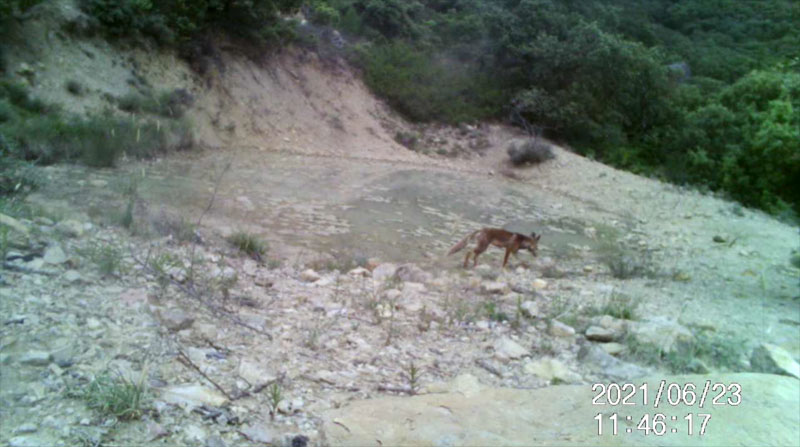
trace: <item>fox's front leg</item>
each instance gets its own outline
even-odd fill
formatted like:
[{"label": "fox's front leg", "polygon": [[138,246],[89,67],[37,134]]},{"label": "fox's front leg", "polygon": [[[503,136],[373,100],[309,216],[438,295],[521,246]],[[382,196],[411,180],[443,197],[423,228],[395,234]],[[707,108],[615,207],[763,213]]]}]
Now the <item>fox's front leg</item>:
[{"label": "fox's front leg", "polygon": [[511,252],[510,248],[506,248],[506,251],[504,259],[502,268],[505,269],[509,256],[511,253]]}]

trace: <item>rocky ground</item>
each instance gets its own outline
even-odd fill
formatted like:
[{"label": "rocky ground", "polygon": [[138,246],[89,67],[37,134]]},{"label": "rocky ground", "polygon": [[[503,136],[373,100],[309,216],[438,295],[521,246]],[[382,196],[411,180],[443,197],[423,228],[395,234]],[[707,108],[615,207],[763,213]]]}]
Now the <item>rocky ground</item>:
[{"label": "rocky ground", "polygon": [[[523,136],[505,126],[485,124],[455,127],[410,126],[373,97],[346,63],[297,48],[257,63],[219,48],[218,68],[202,78],[168,52],[117,48],[100,39],[68,33],[85,18],[71,1],[47,2],[33,12],[6,55],[13,72],[23,71],[35,95],[80,113],[104,113],[115,99],[136,91],[129,79],[143,79],[160,90],[186,89],[196,100],[188,112],[201,150],[144,162],[122,160],[116,170],[99,170],[63,165],[35,169],[43,185],[21,203],[8,203],[0,219],[3,265],[0,282],[0,442],[13,446],[186,445],[428,445],[654,443],[687,444],[699,439],[676,434],[671,437],[597,437],[592,383],[740,383],[744,399],[742,406],[713,407],[707,444],[793,444],[800,426],[800,306],[797,269],[788,261],[799,245],[797,227],[717,197],[625,173],[553,146],[555,159],[534,167],[510,168],[506,148]],[[477,269],[461,269],[461,253],[448,258],[443,254],[467,233],[486,225],[543,234],[538,259],[522,253],[501,271],[502,250],[489,249]],[[241,253],[227,239],[240,230],[270,245],[261,257]],[[126,413],[104,404],[133,400],[143,390],[141,405]],[[62,87],[68,78],[90,87],[78,98]],[[699,408],[666,408],[680,419]]]},{"label": "rocky ground", "polygon": [[[6,216],[6,259],[0,305],[4,317],[0,347],[3,413],[0,437],[11,445],[128,445],[132,444],[229,445],[362,444],[371,437],[387,443],[462,444],[473,438],[441,438],[448,428],[462,433],[475,425],[460,417],[427,425],[437,417],[415,418],[419,430],[389,421],[414,408],[461,407],[455,414],[515,405],[500,398],[506,390],[536,390],[564,383],[560,405],[587,405],[585,391],[593,382],[628,382],[641,377],[671,378],[674,372],[695,372],[724,383],[746,380],[728,373],[758,371],[798,376],[798,303],[791,295],[797,272],[762,254],[778,244],[750,248],[742,229],[712,228],[703,239],[705,259],[669,258],[674,248],[642,229],[652,222],[634,221],[634,234],[598,231],[589,220],[578,239],[568,219],[546,211],[543,253],[536,261],[524,252],[505,270],[499,269],[501,251],[487,251],[477,269],[461,270],[459,257],[427,259],[423,253],[451,245],[434,234],[396,232],[406,257],[394,250],[379,251],[380,235],[358,247],[386,258],[349,259],[302,249],[342,236],[333,230],[307,236],[297,251],[286,248],[297,242],[288,237],[257,260],[241,253],[224,238],[236,221],[248,228],[236,209],[260,206],[262,197],[249,190],[243,198],[234,180],[200,187],[185,177],[153,176],[202,191],[210,208],[193,222],[177,217],[187,210],[156,194],[158,183],[142,182],[141,197],[115,184],[110,172],[87,172],[76,184],[71,166],[43,169],[50,186],[28,198],[17,219]],[[89,407],[84,394],[104,373],[147,389],[139,420],[129,421]],[[487,442],[525,444],[528,438],[545,443],[592,443],[590,416],[579,433],[564,429],[538,439],[498,419],[486,419]],[[764,259],[771,267],[749,272],[740,264],[721,278],[730,293],[718,299],[718,267],[703,269],[716,252],[726,257],[736,242],[741,248],[732,255],[757,269],[754,259]],[[506,185],[513,180],[470,173],[468,166],[452,183],[468,180]],[[394,187],[362,191],[376,203],[398,202]],[[312,228],[332,205],[314,208],[293,222]],[[798,401],[780,392],[780,415],[792,415]],[[203,210],[203,201],[177,186],[175,197]],[[680,220],[715,219],[696,209],[678,211]],[[749,390],[771,389],[775,383],[768,375],[755,379]],[[385,416],[387,428],[356,415],[364,411]],[[554,202],[540,202],[558,214],[570,198],[556,196]],[[609,239],[627,249],[607,257]],[[473,221],[469,219],[449,231],[460,237]],[[342,233],[361,231],[352,215]],[[750,297],[750,279],[758,275],[756,297]],[[594,211],[590,218],[603,218],[614,209]],[[402,395],[402,404],[375,398]],[[318,174],[306,158],[302,169]],[[768,219],[751,213],[743,221]],[[436,208],[435,216],[449,216],[448,210]],[[745,412],[764,411],[762,402]],[[800,381],[780,385],[796,390]],[[275,188],[264,188],[273,196],[281,195]],[[675,354],[652,357],[652,351]],[[544,430],[552,421],[537,422]]]}]

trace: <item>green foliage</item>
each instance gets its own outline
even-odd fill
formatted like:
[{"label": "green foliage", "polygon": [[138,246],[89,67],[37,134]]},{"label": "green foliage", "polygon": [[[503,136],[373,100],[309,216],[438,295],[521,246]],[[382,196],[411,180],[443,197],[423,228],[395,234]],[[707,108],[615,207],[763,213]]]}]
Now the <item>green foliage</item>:
[{"label": "green foliage", "polygon": [[264,242],[256,235],[241,231],[233,234],[228,238],[229,242],[240,251],[257,260],[259,260],[267,252],[267,244]]},{"label": "green foliage", "polygon": [[476,74],[472,66],[444,57],[437,57],[433,54],[423,52],[406,43],[396,42],[390,44],[369,46],[362,49],[361,59],[365,67],[365,79],[370,88],[383,97],[394,107],[412,120],[421,121],[440,121],[454,123],[470,119],[487,118],[497,113],[503,101],[503,93],[491,83],[489,78]]},{"label": "green foliage", "polygon": [[0,0],[0,22],[3,22],[17,13],[23,13],[29,9],[42,1],[43,0]]},{"label": "green foliage", "polygon": [[240,37],[259,43],[264,43],[284,36],[289,31],[278,14],[291,11],[299,7],[300,0],[257,0],[235,1],[211,0],[82,0],[81,7],[99,22],[110,37],[142,39],[150,38],[163,45],[169,45],[188,41],[202,34],[215,30],[222,30],[234,36]]},{"label": "green foliage", "polygon": [[138,419],[144,414],[144,406],[147,394],[143,375],[142,382],[136,383],[120,374],[113,374],[107,371],[93,379],[81,389],[75,389],[68,391],[68,396],[84,399],[89,407],[96,410],[105,415],[112,416],[124,420],[133,420]]}]

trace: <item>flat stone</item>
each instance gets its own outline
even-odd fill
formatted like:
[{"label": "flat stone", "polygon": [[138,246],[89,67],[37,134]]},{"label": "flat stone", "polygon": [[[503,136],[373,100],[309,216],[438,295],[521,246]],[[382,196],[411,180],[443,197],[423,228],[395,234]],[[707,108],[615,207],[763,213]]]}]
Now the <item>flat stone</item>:
[{"label": "flat stone", "polygon": [[317,272],[312,269],[308,269],[304,271],[300,274],[301,281],[302,280],[306,282],[313,282],[318,281],[321,277]]},{"label": "flat stone", "polygon": [[[553,386],[537,389],[482,388],[479,392],[469,395],[454,392],[427,394],[408,397],[388,396],[351,402],[342,407],[323,411],[320,438],[331,446],[376,445],[431,446],[468,445],[548,445],[571,446],[596,445],[671,446],[696,445],[699,440],[696,423],[694,433],[688,435],[685,421],[687,406],[659,405],[658,412],[664,414],[668,430],[675,428],[677,432],[668,431],[666,436],[652,436],[636,429],[636,424],[646,415],[653,416],[653,406],[635,405],[625,409],[625,416],[632,416],[631,434],[622,432],[628,425],[621,425],[619,436],[599,436],[595,417],[600,410],[591,403],[597,392],[582,384]],[[702,412],[711,415],[710,423],[702,438],[703,445],[726,446],[733,440],[739,445],[797,445],[800,434],[800,381],[788,377],[758,374],[701,375],[662,376],[643,380],[649,390],[657,390],[660,382],[685,384],[691,383],[700,391],[708,379],[713,383],[738,383],[747,393],[738,405],[707,405]],[[673,417],[682,424],[671,422]]]},{"label": "flat stone", "polygon": [[414,264],[403,264],[396,269],[395,276],[403,281],[419,283],[427,283],[433,280],[433,275]]},{"label": "flat stone", "polygon": [[350,270],[348,273],[349,276],[358,277],[369,277],[371,274],[371,272],[365,268],[361,267],[357,267],[357,268]]},{"label": "flat stone", "polygon": [[78,271],[74,270],[69,270],[64,273],[63,278],[68,282],[72,283],[80,281],[82,278],[81,274]]},{"label": "flat stone", "polygon": [[514,341],[507,337],[502,337],[493,343],[493,347],[495,352],[494,355],[498,360],[507,361],[520,358],[529,355],[529,351]]},{"label": "flat stone", "polygon": [[274,373],[261,364],[246,358],[241,361],[238,370],[238,375],[248,382],[251,386],[257,386],[274,380],[278,377]]},{"label": "flat stone", "polygon": [[14,434],[27,434],[36,432],[38,429],[37,425],[32,423],[26,423],[14,429]]},{"label": "flat stone", "polygon": [[777,346],[767,343],[763,343],[754,349],[751,355],[751,364],[754,369],[761,372],[772,373],[794,377],[800,379],[800,366],[787,351]]},{"label": "flat stone", "polygon": [[160,319],[163,325],[171,331],[175,332],[190,328],[194,322],[194,317],[180,309],[174,308],[164,310],[159,313]]},{"label": "flat stone", "polygon": [[66,220],[58,223],[55,227],[56,231],[64,236],[76,238],[77,237],[81,237],[84,233],[85,229],[83,223],[73,220]]},{"label": "flat stone", "polygon": [[372,272],[372,276],[374,281],[381,283],[385,281],[394,277],[398,267],[392,263],[384,263],[375,267]]},{"label": "flat stone", "polygon": [[607,353],[611,355],[615,356],[620,354],[626,350],[626,346],[622,344],[614,342],[608,343],[602,343],[598,345]]},{"label": "flat stone", "polygon": [[576,382],[581,380],[580,376],[572,371],[559,360],[552,358],[543,358],[538,360],[527,362],[522,368],[527,374],[531,374],[546,380],[550,380],[557,379],[566,382]]},{"label": "flat stone", "polygon": [[557,320],[551,320],[549,326],[548,333],[553,336],[560,337],[571,337],[575,335],[575,329]]},{"label": "flat stone", "polygon": [[548,284],[545,280],[539,279],[535,279],[532,283],[533,288],[536,290],[540,290],[545,289],[548,285]]},{"label": "flat stone", "polygon": [[612,380],[623,381],[645,376],[649,374],[649,370],[645,369],[634,364],[622,361],[609,354],[602,348],[595,344],[587,344],[580,348],[577,355],[578,360],[585,364],[591,370],[599,374]]},{"label": "flat stone", "polygon": [[68,259],[62,248],[59,245],[55,244],[48,247],[45,252],[43,258],[44,262],[48,264],[57,265],[65,263]]},{"label": "flat stone", "polygon": [[589,340],[603,342],[608,342],[612,341],[615,337],[615,333],[611,330],[604,328],[596,326],[590,326],[585,332],[586,338]]},{"label": "flat stone", "polygon": [[49,364],[52,360],[52,356],[49,352],[39,351],[29,351],[19,356],[19,361],[21,364],[33,366],[45,366]]},{"label": "flat stone", "polygon": [[217,391],[200,385],[192,384],[183,384],[181,385],[176,385],[164,388],[161,392],[162,398],[165,402],[170,403],[191,409],[198,406],[205,405],[216,407],[220,407],[227,403],[227,399]]},{"label": "flat stone", "polygon": [[510,290],[507,284],[503,282],[496,282],[485,282],[481,283],[481,291],[485,293],[494,294],[507,294]]},{"label": "flat stone", "polygon": [[238,431],[249,440],[255,442],[267,444],[271,444],[274,438],[274,434],[269,428],[262,424],[258,424],[254,425],[247,425]]},{"label": "flat stone", "polygon": [[655,345],[664,352],[670,352],[674,351],[678,342],[691,340],[694,336],[688,329],[680,324],[665,317],[654,317],[641,322],[632,322],[628,324],[628,333],[634,337],[639,343],[643,343]]}]

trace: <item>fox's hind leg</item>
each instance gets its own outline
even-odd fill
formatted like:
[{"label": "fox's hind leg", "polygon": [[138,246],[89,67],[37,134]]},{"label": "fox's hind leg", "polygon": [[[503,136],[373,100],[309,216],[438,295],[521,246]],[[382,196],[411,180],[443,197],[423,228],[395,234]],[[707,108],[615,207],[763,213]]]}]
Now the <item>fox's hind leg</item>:
[{"label": "fox's hind leg", "polygon": [[472,251],[468,250],[466,253],[463,266],[465,269],[468,267],[469,258]]},{"label": "fox's hind leg", "polygon": [[485,251],[488,247],[490,243],[486,240],[481,239],[476,247],[473,251],[474,255],[473,260],[473,266],[474,268],[477,264],[477,260],[479,255]]}]

